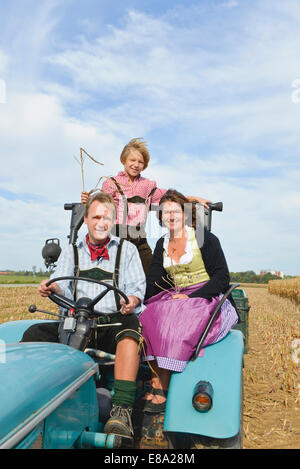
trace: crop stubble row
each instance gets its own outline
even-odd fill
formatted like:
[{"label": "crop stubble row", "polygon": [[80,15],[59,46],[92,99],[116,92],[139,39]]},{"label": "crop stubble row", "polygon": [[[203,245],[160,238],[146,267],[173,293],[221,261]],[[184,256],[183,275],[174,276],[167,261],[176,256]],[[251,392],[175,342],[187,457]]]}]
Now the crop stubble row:
[{"label": "crop stubble row", "polygon": [[267,288],[261,289],[244,286],[248,296],[251,308],[249,315],[249,340],[250,346],[249,353],[245,355],[244,381],[245,387],[244,416],[244,446],[249,449],[265,448],[269,449],[300,448],[300,367],[295,358],[295,350],[293,346],[300,340],[300,319],[299,306],[294,302],[282,297],[269,293]]}]

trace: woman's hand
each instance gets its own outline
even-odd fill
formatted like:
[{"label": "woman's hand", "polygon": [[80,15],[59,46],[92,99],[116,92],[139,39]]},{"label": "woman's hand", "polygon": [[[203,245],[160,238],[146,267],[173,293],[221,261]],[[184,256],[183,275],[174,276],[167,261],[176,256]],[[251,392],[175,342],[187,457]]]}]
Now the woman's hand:
[{"label": "woman's hand", "polygon": [[121,314],[131,314],[134,310],[140,303],[140,299],[135,296],[131,295],[132,296],[128,296],[129,303],[127,305],[123,297],[120,301],[121,305],[121,311],[120,309]]},{"label": "woman's hand", "polygon": [[85,191],[82,191],[81,196],[81,202],[84,206],[86,204],[90,196],[88,195],[90,194]]},{"label": "woman's hand", "polygon": [[172,298],[173,299],[178,299],[189,298],[188,295],[178,293],[178,294],[173,295]]}]

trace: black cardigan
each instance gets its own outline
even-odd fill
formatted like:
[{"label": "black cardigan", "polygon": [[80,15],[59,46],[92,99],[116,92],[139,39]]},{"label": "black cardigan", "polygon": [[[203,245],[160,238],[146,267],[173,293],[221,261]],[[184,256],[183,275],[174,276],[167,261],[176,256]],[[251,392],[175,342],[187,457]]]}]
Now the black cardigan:
[{"label": "black cardigan", "polygon": [[[193,297],[200,297],[208,299],[217,296],[221,293],[225,293],[229,288],[230,276],[225,257],[219,241],[217,237],[206,229],[204,229],[204,241],[203,245],[200,249],[205,267],[210,279],[203,287],[195,291],[188,296]],[[164,237],[161,237],[158,241],[155,248],[150,266],[149,272],[147,278],[147,286],[145,300],[163,291],[155,283],[155,282],[165,289],[170,289],[170,285],[163,280],[162,277],[166,278],[167,273],[163,266],[163,249]],[[196,237],[199,247],[200,245],[200,234],[196,230]],[[232,303],[232,298],[228,298]]]}]

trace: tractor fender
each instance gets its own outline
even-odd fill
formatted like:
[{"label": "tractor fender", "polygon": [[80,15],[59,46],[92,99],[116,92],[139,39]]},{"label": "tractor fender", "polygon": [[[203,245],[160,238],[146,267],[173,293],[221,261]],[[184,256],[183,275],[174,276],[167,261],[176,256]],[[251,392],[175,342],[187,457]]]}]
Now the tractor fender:
[{"label": "tractor fender", "polygon": [[18,321],[7,322],[0,325],[0,340],[7,344],[12,343],[19,343],[22,338],[25,331],[30,327],[35,324],[42,323],[57,322],[59,321],[47,320],[16,320]]},{"label": "tractor fender", "polygon": [[[174,372],[171,377],[164,422],[164,431],[186,433],[206,436],[214,438],[230,438],[239,434],[240,422],[240,410],[241,402],[243,355],[244,349],[243,334],[238,330],[231,330],[223,340],[205,347],[203,356],[198,356],[196,360],[188,363],[184,371],[180,373]],[[192,400],[195,388],[198,382],[203,380],[211,383],[213,390],[213,401],[212,408],[205,412],[199,412],[192,406]]]}]

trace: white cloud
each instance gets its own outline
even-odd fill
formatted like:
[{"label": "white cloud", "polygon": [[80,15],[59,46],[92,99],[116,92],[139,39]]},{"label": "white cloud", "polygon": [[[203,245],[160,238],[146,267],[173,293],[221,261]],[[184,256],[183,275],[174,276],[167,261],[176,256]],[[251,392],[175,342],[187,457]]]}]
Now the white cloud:
[{"label": "white cloud", "polygon": [[41,252],[45,241],[50,238],[59,237],[63,246],[66,240],[65,230],[66,226],[66,218],[62,208],[57,204],[37,203],[39,202],[10,201],[0,197],[1,238],[1,269],[11,268],[9,269],[24,270],[30,269],[33,265],[44,268]]},{"label": "white cloud", "polygon": [[238,2],[235,0],[229,0],[221,4],[221,7],[228,9],[234,8],[238,6],[239,6],[239,2]]},{"label": "white cloud", "polygon": [[[117,147],[118,139],[112,135],[106,134],[101,134],[97,128],[66,116],[60,102],[53,96],[42,94],[10,95],[10,101],[0,109],[0,138],[3,146],[6,150],[1,157],[2,164],[1,179],[8,182],[2,182],[2,187],[13,192],[23,192],[40,194],[49,200],[62,200],[69,195],[79,197],[81,189],[81,171],[73,156],[79,157],[79,150],[82,146],[97,159],[107,161],[114,147]],[[92,174],[92,170],[87,165],[87,169],[90,184],[96,184],[97,178]]]},{"label": "white cloud", "polygon": [[8,66],[9,60],[7,55],[4,51],[0,49],[0,74],[1,78],[4,78],[4,73],[5,75]]}]

